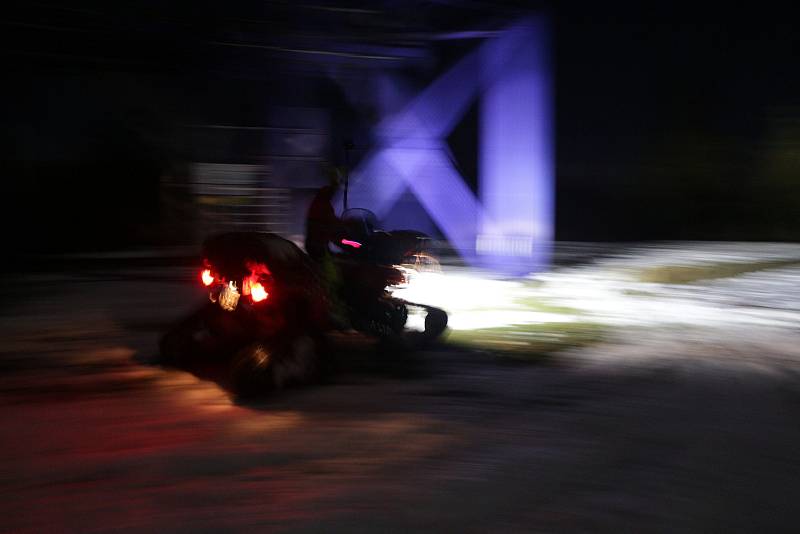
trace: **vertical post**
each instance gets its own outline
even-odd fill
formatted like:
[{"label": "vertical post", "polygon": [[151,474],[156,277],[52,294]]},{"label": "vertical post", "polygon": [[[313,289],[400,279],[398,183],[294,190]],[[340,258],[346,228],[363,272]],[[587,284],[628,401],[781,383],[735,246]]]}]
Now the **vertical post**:
[{"label": "vertical post", "polygon": [[350,165],[349,158],[349,150],[353,148],[353,143],[350,141],[345,141],[344,145],[345,167],[345,178],[343,198],[343,211],[347,211],[348,207],[349,178],[349,169]]}]

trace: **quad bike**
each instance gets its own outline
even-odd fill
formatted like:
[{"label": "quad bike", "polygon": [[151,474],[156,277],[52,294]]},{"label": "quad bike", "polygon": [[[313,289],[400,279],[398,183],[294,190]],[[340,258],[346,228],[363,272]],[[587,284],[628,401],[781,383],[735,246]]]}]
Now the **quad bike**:
[{"label": "quad bike", "polygon": [[306,254],[291,242],[273,234],[252,232],[235,232],[216,235],[206,240],[202,247],[203,262],[198,279],[208,291],[208,302],[171,328],[160,340],[161,362],[182,367],[192,367],[206,363],[223,361],[229,364],[231,386],[241,394],[252,394],[310,381],[320,374],[323,362],[320,358],[325,333],[330,327],[327,295],[315,265]]},{"label": "quad bike", "polygon": [[[392,297],[388,289],[407,282],[412,268],[401,264],[421,251],[421,241],[406,234],[392,235],[373,231],[348,233],[345,228],[339,243],[342,247],[332,256],[340,282],[332,287],[321,268],[293,243],[274,234],[253,232],[224,233],[207,239],[203,246],[203,263],[199,278],[208,291],[209,301],[166,333],[161,340],[160,352],[163,363],[188,367],[203,361],[229,361],[231,387],[241,395],[260,394],[292,385],[313,382],[327,369],[325,355],[331,331],[347,329],[412,348],[438,337],[447,325],[447,314],[437,308],[419,305],[426,313],[424,332],[406,332],[405,327],[409,307],[418,306]],[[346,325],[334,319],[336,307],[345,309]]]}]

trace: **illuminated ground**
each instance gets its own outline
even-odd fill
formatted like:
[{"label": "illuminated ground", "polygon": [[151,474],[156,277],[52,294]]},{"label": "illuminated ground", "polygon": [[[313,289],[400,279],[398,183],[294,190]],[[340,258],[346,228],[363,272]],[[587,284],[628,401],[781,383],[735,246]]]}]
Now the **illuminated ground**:
[{"label": "illuminated ground", "polygon": [[[800,425],[800,265],[800,247],[792,245],[674,244],[628,251],[561,247],[565,267],[524,281],[489,280],[472,271],[448,270],[450,289],[473,298],[456,299],[446,289],[430,298],[448,298],[454,328],[449,345],[426,352],[408,362],[410,373],[346,370],[330,385],[300,390],[257,404],[236,404],[213,382],[142,363],[154,352],[156,333],[185,308],[196,291],[182,269],[148,268],[31,276],[4,286],[0,332],[5,340],[0,381],[0,482],[4,529],[34,532],[59,530],[172,531],[448,531],[793,530],[800,487]],[[572,256],[582,260],[599,252],[607,253],[590,263],[566,261]],[[697,281],[662,284],[670,276]],[[704,267],[686,275],[685,266]]]}]

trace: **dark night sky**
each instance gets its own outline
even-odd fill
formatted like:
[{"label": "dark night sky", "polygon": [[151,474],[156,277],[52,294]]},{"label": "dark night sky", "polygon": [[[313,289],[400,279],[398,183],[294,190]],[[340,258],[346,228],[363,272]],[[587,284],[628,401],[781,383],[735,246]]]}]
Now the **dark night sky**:
[{"label": "dark night sky", "polygon": [[[511,1],[495,7],[483,2],[343,4],[324,5],[362,8],[370,13],[329,11],[308,13],[280,2],[249,4],[122,3],[118,5],[69,2],[60,4],[21,3],[3,13],[2,59],[6,76],[2,101],[2,156],[7,175],[4,183],[14,208],[4,213],[5,223],[15,222],[22,245],[46,234],[45,248],[71,240],[75,246],[113,246],[115,240],[133,243],[149,239],[145,227],[157,217],[158,179],[166,167],[188,157],[179,125],[192,121],[257,122],[268,101],[332,105],[342,98],[323,83],[309,84],[315,65],[260,49],[218,45],[219,41],[286,43],[304,39],[320,46],[355,39],[380,47],[400,34],[442,32],[498,25],[523,4]],[[797,68],[798,37],[789,14],[741,12],[702,14],[676,9],[668,13],[641,13],[569,3],[551,9],[555,22],[557,146],[557,237],[579,240],[698,239],[800,239],[794,219],[799,210],[800,78]],[[422,81],[446,64],[443,56],[408,70]],[[447,46],[417,38],[417,44],[431,51]],[[457,141],[468,147],[469,133]]]},{"label": "dark night sky", "polygon": [[603,239],[623,238],[798,239],[794,224],[785,224],[798,205],[780,198],[798,192],[796,174],[773,169],[770,160],[778,159],[791,166],[792,155],[779,150],[798,131],[780,127],[780,122],[799,118],[800,78],[795,67],[798,38],[787,19],[730,13],[695,21],[682,12],[666,16],[612,18],[608,15],[575,19],[566,16],[560,19],[557,56],[559,147],[559,217],[561,234],[582,236],[581,226],[591,224],[593,237]]}]

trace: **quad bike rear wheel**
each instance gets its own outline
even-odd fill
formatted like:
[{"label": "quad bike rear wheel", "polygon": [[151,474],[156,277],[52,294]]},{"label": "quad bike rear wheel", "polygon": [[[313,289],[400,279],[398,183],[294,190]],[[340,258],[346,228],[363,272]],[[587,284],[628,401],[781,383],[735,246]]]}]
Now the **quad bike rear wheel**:
[{"label": "quad bike rear wheel", "polygon": [[200,361],[211,359],[235,350],[250,339],[246,327],[240,324],[236,317],[227,312],[222,312],[214,304],[203,306],[174,325],[161,339],[159,343],[159,361],[166,364],[178,366],[191,365]]},{"label": "quad bike rear wheel", "polygon": [[161,338],[159,345],[159,361],[166,364],[175,365],[182,365],[192,362],[199,356],[206,356],[216,350],[216,342],[208,331],[205,325],[202,312],[196,312],[182,320],[173,327]]},{"label": "quad bike rear wheel", "polygon": [[320,350],[320,342],[310,335],[304,334],[291,337],[290,339],[277,342],[254,342],[241,349],[232,360],[231,384],[235,392],[242,397],[251,397],[265,394],[291,386],[303,385],[311,383],[318,379],[321,371]]}]

